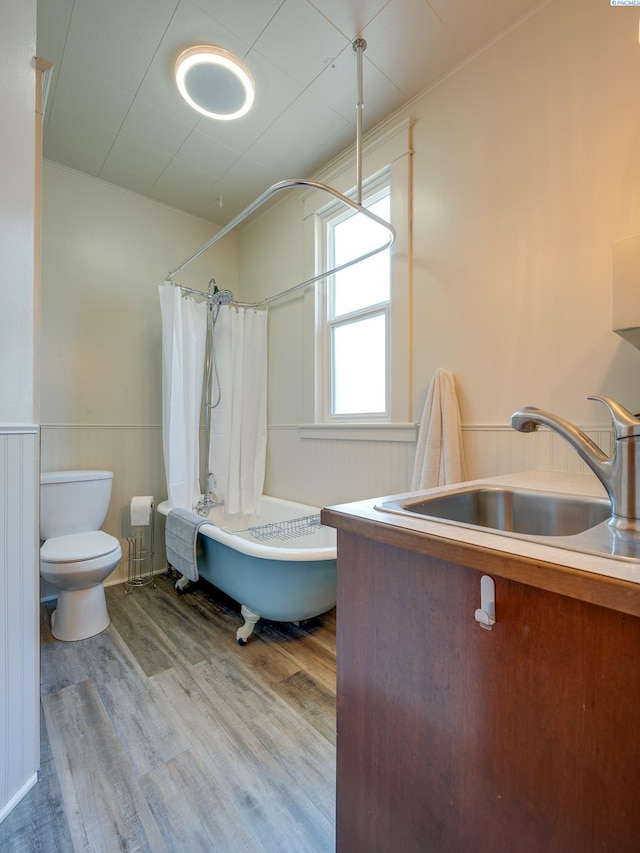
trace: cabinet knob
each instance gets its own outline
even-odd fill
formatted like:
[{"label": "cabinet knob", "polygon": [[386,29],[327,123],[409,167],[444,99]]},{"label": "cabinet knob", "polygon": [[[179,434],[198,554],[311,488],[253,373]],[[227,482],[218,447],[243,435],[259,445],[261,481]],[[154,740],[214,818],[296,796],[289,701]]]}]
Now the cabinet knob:
[{"label": "cabinet knob", "polygon": [[496,621],[495,614],[495,584],[491,576],[483,575],[481,579],[481,607],[475,611],[475,619],[481,626],[487,630],[491,630]]}]

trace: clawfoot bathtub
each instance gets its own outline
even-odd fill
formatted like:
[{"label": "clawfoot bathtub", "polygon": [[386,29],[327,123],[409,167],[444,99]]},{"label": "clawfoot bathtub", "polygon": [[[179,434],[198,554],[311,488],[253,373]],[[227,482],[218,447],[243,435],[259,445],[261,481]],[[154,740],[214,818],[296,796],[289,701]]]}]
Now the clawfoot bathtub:
[{"label": "clawfoot bathtub", "polygon": [[[259,516],[239,519],[223,515],[223,508],[215,508],[209,513],[212,523],[201,525],[198,536],[198,574],[239,603],[244,623],[237,631],[236,638],[241,645],[247,642],[259,618],[288,622],[298,622],[321,614],[333,608],[336,602],[336,530],[319,525],[317,507],[292,502],[264,495],[262,499]],[[171,508],[166,500],[158,506],[158,511],[166,516]]]}]

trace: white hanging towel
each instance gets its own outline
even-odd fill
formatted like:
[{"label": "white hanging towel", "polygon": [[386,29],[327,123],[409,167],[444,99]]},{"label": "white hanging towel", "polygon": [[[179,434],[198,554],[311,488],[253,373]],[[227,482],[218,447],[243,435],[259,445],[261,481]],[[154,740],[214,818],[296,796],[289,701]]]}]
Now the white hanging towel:
[{"label": "white hanging towel", "polygon": [[453,374],[439,367],[435,373],[428,390],[419,431],[411,489],[412,491],[456,483],[466,480],[462,441],[460,416]]}]

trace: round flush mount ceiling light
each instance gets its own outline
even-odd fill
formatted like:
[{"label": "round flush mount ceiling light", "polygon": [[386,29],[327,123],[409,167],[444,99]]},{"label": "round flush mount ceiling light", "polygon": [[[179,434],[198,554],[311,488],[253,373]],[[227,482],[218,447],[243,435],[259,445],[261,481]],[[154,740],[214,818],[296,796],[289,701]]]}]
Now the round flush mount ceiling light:
[{"label": "round flush mount ceiling light", "polygon": [[253,104],[255,91],[253,78],[243,63],[230,53],[222,48],[206,45],[200,45],[185,50],[176,61],[175,72],[178,89],[185,100],[197,111],[207,116],[221,120],[233,120],[246,114]]}]

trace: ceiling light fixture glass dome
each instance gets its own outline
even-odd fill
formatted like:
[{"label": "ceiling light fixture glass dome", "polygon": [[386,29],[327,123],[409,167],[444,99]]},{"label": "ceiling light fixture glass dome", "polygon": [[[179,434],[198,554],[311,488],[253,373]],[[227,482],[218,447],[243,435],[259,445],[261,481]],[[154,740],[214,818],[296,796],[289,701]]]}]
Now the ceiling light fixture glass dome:
[{"label": "ceiling light fixture glass dome", "polygon": [[254,100],[255,88],[252,76],[243,63],[232,54],[221,48],[208,45],[198,45],[190,48],[181,53],[176,62],[175,73],[177,86],[183,98],[197,111],[207,116],[220,120],[232,120],[243,116],[250,110]]}]

